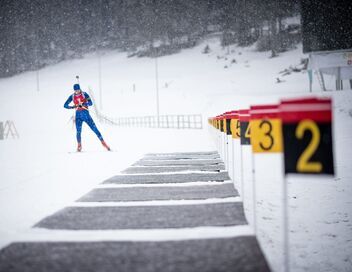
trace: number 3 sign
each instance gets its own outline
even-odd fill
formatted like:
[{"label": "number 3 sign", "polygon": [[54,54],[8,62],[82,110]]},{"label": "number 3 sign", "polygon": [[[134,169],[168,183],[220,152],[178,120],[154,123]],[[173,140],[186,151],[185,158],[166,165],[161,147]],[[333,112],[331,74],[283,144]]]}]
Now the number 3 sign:
[{"label": "number 3 sign", "polygon": [[265,152],[278,153],[283,151],[282,145],[281,126],[281,122],[278,109],[278,105],[262,105],[258,106],[251,106],[250,111],[251,118],[250,123],[251,123],[252,135],[251,142],[254,153],[263,153]]},{"label": "number 3 sign", "polygon": [[307,99],[284,100],[280,103],[279,108],[282,121],[282,126],[284,149],[285,173],[320,174],[334,174],[333,159],[332,123],[332,106],[331,99],[327,98],[305,98]]}]

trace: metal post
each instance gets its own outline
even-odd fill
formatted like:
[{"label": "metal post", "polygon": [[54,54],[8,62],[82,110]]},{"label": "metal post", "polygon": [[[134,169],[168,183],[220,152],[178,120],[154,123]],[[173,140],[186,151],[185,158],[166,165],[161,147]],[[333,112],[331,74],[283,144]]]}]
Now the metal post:
[{"label": "metal post", "polygon": [[221,160],[222,158],[223,160],[222,147],[222,141],[221,132],[222,131],[218,130],[218,148]]},{"label": "metal post", "polygon": [[37,90],[39,93],[40,89],[39,81],[40,83],[39,78],[39,69],[38,68],[36,72],[36,76]]},{"label": "metal post", "polygon": [[220,133],[218,129],[216,129],[216,134],[217,148],[220,158],[221,158],[221,152],[220,147],[221,149],[220,139],[221,135],[220,137]]},{"label": "metal post", "polygon": [[252,151],[252,179],[253,185],[252,183],[253,199],[253,226],[255,236],[257,232],[257,218],[256,207],[257,201],[256,190],[256,186],[255,169],[255,156]]},{"label": "metal post", "polygon": [[102,75],[101,58],[101,54],[100,50],[101,48],[100,44],[101,45],[103,29],[103,5],[102,0],[99,1],[99,5],[100,11],[99,9],[100,14],[99,27],[99,43],[97,44],[98,54],[98,66],[99,72],[98,70],[99,82],[99,102],[100,110],[104,109],[103,108],[102,97]]},{"label": "metal post", "polygon": [[338,67],[337,70],[336,86],[336,90],[342,90],[341,85],[341,67]]},{"label": "metal post", "polygon": [[103,109],[102,96],[102,80],[101,63],[101,55],[99,51],[98,53],[98,71],[99,69],[98,73],[99,79],[98,78],[99,82],[99,107],[101,111]]},{"label": "metal post", "polygon": [[36,78],[37,92],[41,91],[40,90],[40,86],[39,71],[40,67],[39,62],[39,56],[38,58],[39,52],[39,47],[38,40],[39,42],[39,37],[37,37],[36,41],[37,39],[35,50],[35,57],[36,73]]},{"label": "metal post", "polygon": [[230,163],[230,156],[231,152],[230,148],[231,142],[229,141],[229,137],[227,134],[227,168],[226,168],[231,179]]},{"label": "metal post", "polygon": [[284,260],[284,264],[285,272],[289,272],[290,270],[290,258],[289,247],[289,229],[288,202],[288,187],[287,180],[285,177],[283,180],[282,188],[283,193],[282,191],[283,206],[282,204],[283,210],[283,224],[284,222],[283,231],[284,240],[283,244]]},{"label": "metal post", "polygon": [[156,52],[156,48],[155,50],[155,68],[156,84],[156,104],[157,110],[156,108],[157,114],[157,127],[161,126],[160,125],[159,114],[159,90],[158,73],[158,58]]},{"label": "metal post", "polygon": [[3,140],[4,138],[4,127],[3,122],[0,122],[0,140]]},{"label": "metal post", "polygon": [[235,183],[235,158],[234,143],[234,139],[230,139],[232,140],[232,175],[234,183]]},{"label": "metal post", "polygon": [[221,130],[219,128],[218,132],[219,144],[219,148],[220,158],[223,160],[224,159],[223,154],[223,144],[222,146],[223,139]]},{"label": "metal post", "polygon": [[227,169],[228,171],[228,140],[227,133],[224,132],[224,162]]},{"label": "metal post", "polygon": [[245,201],[244,198],[244,185],[243,170],[243,155],[242,146],[240,142],[240,150],[241,166],[241,191],[242,195],[241,195],[243,204],[243,206]]},{"label": "metal post", "polygon": [[313,72],[310,68],[308,71],[309,83],[309,91],[311,94],[312,90],[313,76]]},{"label": "metal post", "polygon": [[318,72],[321,79],[321,83],[322,85],[323,91],[326,91],[325,82],[323,74],[319,69],[319,72]]}]

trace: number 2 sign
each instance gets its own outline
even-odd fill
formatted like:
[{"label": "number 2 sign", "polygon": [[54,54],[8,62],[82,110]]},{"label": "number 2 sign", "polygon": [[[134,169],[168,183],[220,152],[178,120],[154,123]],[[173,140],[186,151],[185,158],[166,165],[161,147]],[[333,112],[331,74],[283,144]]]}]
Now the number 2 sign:
[{"label": "number 2 sign", "polygon": [[284,100],[280,103],[279,108],[282,121],[282,129],[284,149],[285,173],[318,174],[325,174],[334,175],[333,159],[332,121],[332,106],[331,99],[327,98],[307,98],[303,99]]}]

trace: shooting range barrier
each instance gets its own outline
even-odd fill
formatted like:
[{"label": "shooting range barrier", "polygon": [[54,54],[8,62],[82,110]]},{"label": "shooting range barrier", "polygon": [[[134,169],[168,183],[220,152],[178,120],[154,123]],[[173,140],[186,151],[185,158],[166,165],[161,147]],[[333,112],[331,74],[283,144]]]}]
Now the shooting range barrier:
[{"label": "shooting range barrier", "polygon": [[110,125],[122,127],[132,127],[155,128],[180,129],[203,129],[203,120],[201,114],[191,114],[169,115],[151,116],[129,117],[125,117],[115,118],[107,116],[101,113],[96,106],[96,103],[94,97],[94,93],[90,87],[89,89],[93,103],[94,112],[99,122]]},{"label": "shooting range barrier", "polygon": [[100,122],[121,127],[136,127],[153,128],[188,129],[203,129],[202,120],[202,115],[163,115],[158,117],[156,116],[129,117],[119,118],[111,118],[100,114],[96,116]]},{"label": "shooting range barrier", "polygon": [[[255,105],[247,109],[229,111],[214,117],[208,118],[209,128],[221,157],[225,161],[225,166],[243,201],[246,217],[254,231],[258,236],[258,225],[264,231],[274,227],[267,218],[258,217],[258,210],[263,208],[264,203],[280,208],[272,215],[282,221],[282,237],[278,238],[282,245],[282,263],[285,271],[289,271],[292,267],[290,260],[290,222],[294,224],[289,213],[289,201],[290,197],[288,177],[299,174],[299,177],[311,177],[321,175],[333,177],[334,173],[332,122],[332,102],[330,98],[322,98],[311,97],[305,98],[281,100],[279,104],[267,105]],[[269,179],[272,184],[277,184],[277,191],[268,190]],[[258,194],[262,195],[259,202],[257,198]],[[305,178],[306,183],[311,179]]]},{"label": "shooting range barrier", "polygon": [[9,136],[13,139],[17,139],[19,138],[19,134],[17,130],[13,121],[8,120],[4,122],[0,121],[0,140],[4,140],[9,138]]}]

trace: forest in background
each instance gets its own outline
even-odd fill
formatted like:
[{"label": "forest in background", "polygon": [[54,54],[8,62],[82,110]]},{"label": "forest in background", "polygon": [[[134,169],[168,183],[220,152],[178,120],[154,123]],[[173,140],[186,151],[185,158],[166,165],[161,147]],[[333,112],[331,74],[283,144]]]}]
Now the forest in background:
[{"label": "forest in background", "polygon": [[113,49],[129,52],[129,56],[146,56],[153,57],[175,53],[184,48],[189,48],[197,45],[198,41],[211,33],[220,33],[222,46],[237,44],[241,46],[247,46],[255,43],[259,51],[271,50],[273,56],[288,49],[301,40],[300,25],[292,25],[288,27],[282,23],[285,18],[299,15],[299,0],[206,0],[202,1],[192,0],[70,0],[1,0],[0,5],[0,77],[6,77],[30,70],[36,70],[48,65],[69,59],[80,58],[87,53]]}]

